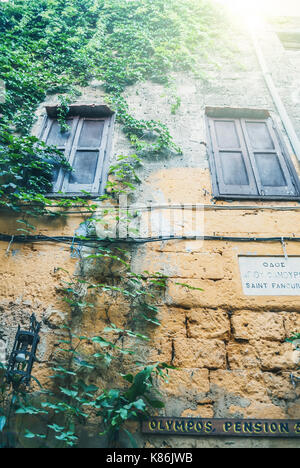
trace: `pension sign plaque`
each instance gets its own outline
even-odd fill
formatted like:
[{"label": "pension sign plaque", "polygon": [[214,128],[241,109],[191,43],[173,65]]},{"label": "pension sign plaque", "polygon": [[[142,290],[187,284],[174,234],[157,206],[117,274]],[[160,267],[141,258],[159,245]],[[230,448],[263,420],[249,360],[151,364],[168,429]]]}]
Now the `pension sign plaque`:
[{"label": "pension sign plaque", "polygon": [[268,256],[239,256],[239,265],[243,291],[245,295],[260,296],[300,296],[300,257]]},{"label": "pension sign plaque", "polygon": [[185,435],[202,437],[213,436],[242,437],[300,437],[300,420],[284,420],[238,419],[213,419],[191,418],[154,417],[142,423],[142,431],[144,434],[181,436]]}]

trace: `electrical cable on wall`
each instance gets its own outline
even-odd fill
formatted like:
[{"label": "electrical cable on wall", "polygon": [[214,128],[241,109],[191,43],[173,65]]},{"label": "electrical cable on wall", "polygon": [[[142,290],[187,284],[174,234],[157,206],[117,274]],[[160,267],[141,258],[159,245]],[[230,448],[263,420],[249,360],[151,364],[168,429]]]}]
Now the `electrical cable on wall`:
[{"label": "electrical cable on wall", "polygon": [[[62,236],[55,236],[33,235],[24,236],[20,235],[21,236],[14,236],[13,243],[22,243],[26,244],[31,243],[44,243],[46,242],[61,243],[73,246],[76,244],[83,246],[94,247],[104,243],[109,244],[141,244],[155,242],[182,240],[226,241],[229,242],[280,242],[285,241],[300,242],[300,237],[285,237],[281,236],[275,237],[238,237],[216,235],[212,236],[163,236],[143,238],[135,238],[131,237],[114,239],[110,238],[97,238],[96,236],[86,237]],[[0,234],[0,242],[11,242],[12,236],[5,234]]]}]

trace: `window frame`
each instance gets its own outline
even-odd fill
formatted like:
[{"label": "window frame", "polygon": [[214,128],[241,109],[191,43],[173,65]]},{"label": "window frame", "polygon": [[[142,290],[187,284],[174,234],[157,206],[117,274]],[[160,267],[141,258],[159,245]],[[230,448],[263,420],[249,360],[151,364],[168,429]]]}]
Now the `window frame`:
[{"label": "window frame", "polygon": [[[78,143],[82,126],[85,120],[95,120],[104,121],[104,126],[100,146],[96,148],[89,147],[87,151],[99,151],[99,155],[95,174],[95,178],[92,190],[86,190],[87,184],[80,184],[80,191],[64,192],[71,184],[69,181],[70,173],[60,168],[57,179],[53,186],[53,190],[46,195],[50,198],[66,198],[70,197],[91,198],[97,198],[105,193],[105,188],[107,183],[109,168],[109,162],[112,148],[112,144],[115,120],[116,115],[105,106],[85,106],[72,106],[67,116],[67,120],[72,119],[72,125],[71,134],[65,147],[56,146],[63,151],[68,162],[72,165],[77,149],[80,149],[74,144]],[[39,132],[39,138],[46,142],[50,132],[53,122],[57,120],[57,106],[46,108],[46,114]],[[89,194],[82,193],[81,190],[89,191]]]},{"label": "window frame", "polygon": [[274,31],[278,38],[281,44],[286,51],[293,52],[299,52],[300,50],[300,34],[298,31],[280,30],[280,31],[275,29]]},{"label": "window frame", "polygon": [[[205,113],[205,118],[207,137],[207,148],[210,172],[211,173],[213,197],[218,200],[258,200],[262,201],[266,200],[289,201],[300,201],[300,180],[290,156],[286,145],[278,127],[268,111],[251,109],[212,108],[206,108]],[[228,121],[235,120],[242,129],[243,143],[241,141],[241,146],[246,148],[247,156],[251,163],[251,171],[254,175],[254,182],[258,192],[254,194],[245,193],[233,194],[228,190],[226,194],[221,192],[217,169],[218,165],[215,155],[215,150],[218,146],[214,140],[213,131],[211,131],[211,122],[215,120]],[[283,160],[287,168],[289,179],[297,195],[290,194],[286,195],[281,194],[275,195],[263,194],[259,193],[261,186],[259,182],[261,178],[257,172],[257,165],[253,163],[253,152],[249,143],[248,133],[242,127],[249,121],[262,122],[266,123],[271,134],[272,140],[275,144],[275,149],[270,152],[282,155]],[[257,153],[264,153],[264,150],[256,150]]]}]

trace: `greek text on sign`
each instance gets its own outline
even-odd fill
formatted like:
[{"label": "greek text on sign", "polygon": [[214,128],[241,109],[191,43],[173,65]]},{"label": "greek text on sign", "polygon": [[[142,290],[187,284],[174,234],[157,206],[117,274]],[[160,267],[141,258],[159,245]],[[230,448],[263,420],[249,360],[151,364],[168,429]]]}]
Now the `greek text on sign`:
[{"label": "greek text on sign", "polygon": [[283,256],[269,257],[239,256],[239,264],[244,295],[264,296],[296,296],[300,295],[300,257],[290,257],[286,258]]}]

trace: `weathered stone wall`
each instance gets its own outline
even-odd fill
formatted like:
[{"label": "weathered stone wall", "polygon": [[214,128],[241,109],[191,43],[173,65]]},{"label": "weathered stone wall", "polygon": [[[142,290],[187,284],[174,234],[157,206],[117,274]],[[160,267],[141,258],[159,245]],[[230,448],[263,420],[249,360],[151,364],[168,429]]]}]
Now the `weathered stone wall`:
[{"label": "weathered stone wall", "polygon": [[[284,255],[281,243],[207,241],[197,240],[173,240],[136,246],[132,253],[132,266],[135,272],[159,271],[170,277],[165,297],[159,302],[161,327],[150,330],[151,342],[142,350],[149,361],[161,360],[174,365],[177,369],[170,372],[169,385],[159,383],[167,406],[160,413],[167,416],[270,418],[300,418],[299,389],[292,387],[289,373],[295,369],[291,345],[284,341],[293,333],[300,331],[300,296],[247,296],[243,295],[237,255]],[[269,110],[281,129],[298,172],[299,168],[263,79],[251,42],[247,35],[237,31],[237,51],[219,59],[219,67],[214,63],[203,63],[206,81],[182,74],[174,76],[181,105],[175,114],[171,114],[172,92],[159,85],[146,82],[129,88],[126,95],[131,111],[137,118],[158,119],[167,124],[176,142],[183,149],[183,154],[146,159],[139,172],[142,182],[131,202],[146,206],[152,205],[195,204],[209,205],[203,215],[204,235],[264,237],[285,236],[299,236],[299,213],[296,202],[213,202],[207,152],[204,110],[206,106],[257,108]],[[41,364],[36,366],[36,373],[41,382],[46,381],[48,369],[47,364],[53,352],[53,344],[59,333],[57,327],[68,313],[57,290],[60,283],[59,266],[72,273],[80,270],[82,264],[79,258],[71,258],[69,247],[56,244],[17,245],[12,242],[9,249],[7,244],[1,242],[1,259],[0,338],[11,344],[17,323],[25,324],[33,310],[43,322],[42,341],[38,351]],[[275,81],[300,136],[299,105],[292,95],[290,75],[293,66],[275,33],[268,31],[261,34],[260,41]],[[295,441],[249,440],[143,437],[138,433],[141,444],[150,447],[285,446],[298,446]],[[84,316],[76,331],[93,335],[105,326],[103,308],[109,304],[117,325],[126,311],[126,304],[116,304],[109,298],[100,298],[95,315]],[[66,219],[46,220],[38,226],[38,232],[48,235],[73,235],[84,218],[75,213]],[[113,157],[119,154],[131,154],[131,148],[119,125],[115,125]],[[102,83],[96,83],[83,91],[82,102],[90,103],[103,101]],[[16,227],[16,218],[5,216],[0,219],[0,232],[14,235]],[[147,225],[156,230],[156,218],[141,210],[138,224],[142,230]],[[300,256],[300,244],[291,241],[286,243],[287,255]],[[193,224],[193,211],[187,210],[186,221],[180,221],[179,214],[173,211],[177,224]],[[159,215],[165,221],[164,235],[173,229],[168,213],[162,210]],[[189,289],[177,283],[186,283],[203,291]],[[292,207],[284,211],[276,210],[278,206]],[[42,117],[44,103],[38,113]],[[39,120],[34,130],[38,134]],[[218,205],[229,208],[220,211]],[[246,204],[256,209],[245,209]]]}]

